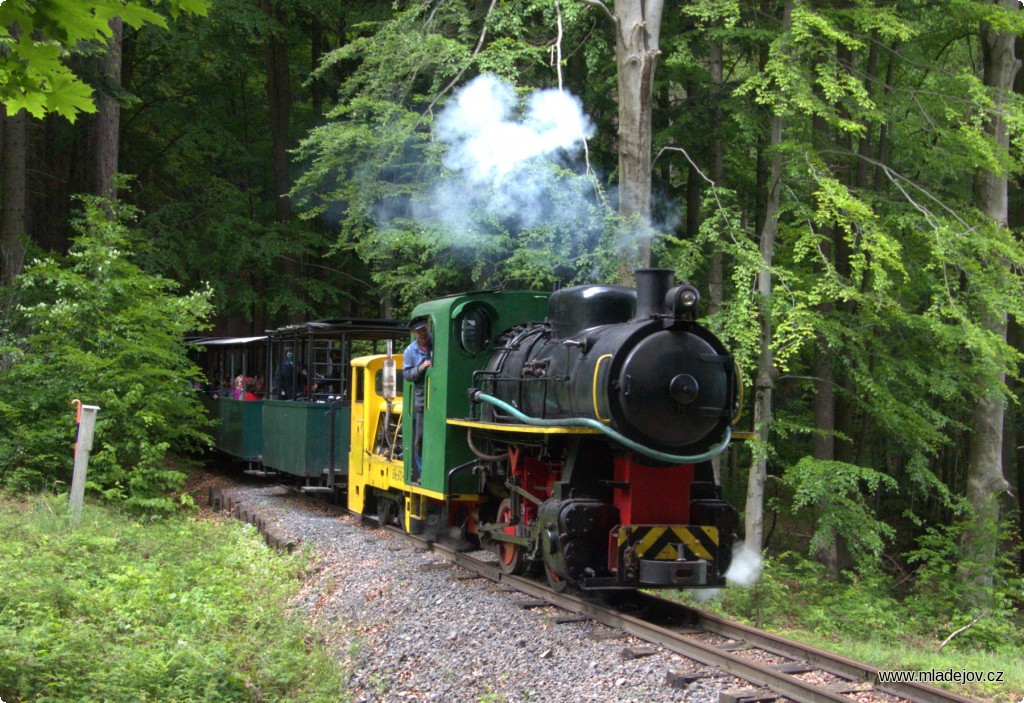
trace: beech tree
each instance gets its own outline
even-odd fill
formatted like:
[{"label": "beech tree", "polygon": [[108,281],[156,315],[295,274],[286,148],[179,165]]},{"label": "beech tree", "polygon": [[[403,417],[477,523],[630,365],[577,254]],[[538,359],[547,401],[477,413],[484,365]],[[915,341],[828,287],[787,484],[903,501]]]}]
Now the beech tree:
[{"label": "beech tree", "polygon": [[584,3],[599,8],[610,20],[614,27],[618,108],[618,210],[620,215],[630,221],[629,228],[638,241],[637,262],[640,266],[651,266],[651,233],[650,228],[652,165],[652,116],[656,68],[661,50],[659,44],[664,0],[614,0],[611,10],[600,0],[579,0]]},{"label": "beech tree", "polygon": [[27,115],[24,109],[20,109],[13,115],[8,115],[5,107],[0,112],[0,127],[2,131],[0,163],[0,176],[3,186],[2,210],[0,217],[0,285],[8,284],[22,271],[26,248],[23,239],[25,232],[26,182],[26,129]]},{"label": "beech tree", "polygon": [[[966,583],[992,585],[997,541],[995,527],[999,517],[998,497],[1010,488],[1003,474],[1003,430],[1005,402],[1004,394],[1005,370],[998,366],[993,372],[978,376],[977,383],[980,390],[971,418],[971,438],[966,480],[967,486],[966,497],[973,511],[971,527],[964,533],[964,546],[969,559],[961,568],[961,577]],[[1002,155],[1009,153],[1008,105],[1021,61],[1015,55],[1015,34],[1008,30],[1007,23],[995,13],[981,20],[981,36],[983,85],[990,90],[991,104],[983,130],[991,140],[997,158],[992,165],[981,169],[975,174],[974,187],[979,209],[996,231],[993,236],[1001,236],[1008,226],[1008,174]],[[997,304],[988,303],[980,312],[982,325],[999,343],[1005,344],[1007,337],[1007,309]],[[1000,278],[1012,275],[1002,260],[996,259],[985,262]],[[991,0],[995,10],[1016,11],[1020,4],[1011,0]],[[979,597],[977,590],[973,589],[975,598]]]}]

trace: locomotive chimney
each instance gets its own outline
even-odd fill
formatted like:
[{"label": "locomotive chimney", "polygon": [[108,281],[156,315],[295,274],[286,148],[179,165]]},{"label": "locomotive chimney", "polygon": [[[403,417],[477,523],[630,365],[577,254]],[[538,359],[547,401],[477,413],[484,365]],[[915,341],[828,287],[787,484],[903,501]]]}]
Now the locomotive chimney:
[{"label": "locomotive chimney", "polygon": [[673,269],[640,269],[635,272],[636,278],[637,299],[635,319],[640,319],[667,314],[664,301],[667,293],[673,284]]}]

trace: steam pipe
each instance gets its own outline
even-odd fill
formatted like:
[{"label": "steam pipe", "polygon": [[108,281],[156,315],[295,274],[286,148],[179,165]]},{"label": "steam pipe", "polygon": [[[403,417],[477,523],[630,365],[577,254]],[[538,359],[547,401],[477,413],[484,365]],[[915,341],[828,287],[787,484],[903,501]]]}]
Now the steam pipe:
[{"label": "steam pipe", "polygon": [[617,442],[638,453],[660,461],[676,464],[688,464],[706,461],[722,453],[727,447],[731,438],[731,428],[727,425],[722,441],[705,452],[697,455],[673,455],[649,448],[634,441],[602,423],[590,418],[544,419],[534,418],[526,415],[511,405],[495,397],[479,391],[470,394],[473,402],[486,402],[508,413],[524,424],[543,427],[584,427],[598,430]]}]

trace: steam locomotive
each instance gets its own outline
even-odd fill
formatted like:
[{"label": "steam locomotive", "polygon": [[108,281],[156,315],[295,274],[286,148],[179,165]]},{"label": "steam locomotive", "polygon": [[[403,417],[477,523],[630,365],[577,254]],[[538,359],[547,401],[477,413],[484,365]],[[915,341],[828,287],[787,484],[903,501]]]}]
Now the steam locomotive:
[{"label": "steam locomotive", "polygon": [[[675,286],[671,270],[647,269],[637,272],[637,288],[593,284],[563,289],[552,294],[516,291],[467,293],[425,303],[413,310],[413,320],[429,323],[432,339],[432,367],[425,373],[422,456],[413,456],[412,441],[417,413],[403,412],[404,400],[412,398],[412,383],[399,383],[400,356],[393,352],[351,359],[351,416],[346,498],[350,509],[437,539],[453,539],[492,548],[507,573],[541,571],[556,590],[573,586],[585,590],[718,587],[724,585],[738,518],[712,479],[709,460],[726,448],[738,406],[739,380],[734,361],[717,338],[697,322],[699,291],[685,282]],[[413,465],[423,465],[415,483]]]}]

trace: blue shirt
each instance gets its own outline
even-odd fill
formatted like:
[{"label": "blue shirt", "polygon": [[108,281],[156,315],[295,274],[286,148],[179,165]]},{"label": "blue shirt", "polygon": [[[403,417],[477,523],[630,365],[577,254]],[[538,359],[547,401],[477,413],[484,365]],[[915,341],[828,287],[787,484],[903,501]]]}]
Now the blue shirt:
[{"label": "blue shirt", "polygon": [[417,367],[427,360],[432,360],[432,343],[429,343],[426,350],[421,348],[418,341],[414,340],[405,350],[403,357],[403,378],[414,383],[414,408],[423,408],[425,399],[424,378],[426,370],[421,370]]}]

